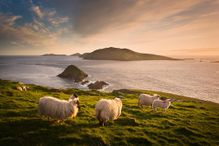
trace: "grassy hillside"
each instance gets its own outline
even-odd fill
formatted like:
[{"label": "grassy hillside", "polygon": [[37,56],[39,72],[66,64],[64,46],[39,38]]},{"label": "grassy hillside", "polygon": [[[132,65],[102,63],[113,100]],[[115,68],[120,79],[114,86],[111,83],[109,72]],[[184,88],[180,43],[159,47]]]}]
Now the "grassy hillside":
[{"label": "grassy hillside", "polygon": [[[149,91],[123,90],[111,93],[105,93],[94,91],[84,91],[73,89],[65,90],[51,89],[33,85],[30,85],[30,91],[22,92],[16,90],[16,82],[0,81],[0,146],[13,145],[96,145],[169,145],[219,145],[219,105],[214,103],[202,101],[190,98],[164,93],[156,92],[161,95],[164,97],[173,97],[184,101],[174,103],[165,114],[160,111],[156,113],[152,112],[150,108],[140,109],[137,105],[137,100],[139,93],[155,93],[155,92]],[[49,95],[66,100],[73,92],[78,94],[80,99],[81,109],[76,119],[67,119],[63,124],[59,124],[52,120],[43,119],[38,115],[37,108],[38,99],[45,95]],[[122,114],[120,118],[114,122],[110,122],[107,127],[100,127],[97,120],[94,117],[94,106],[97,101],[102,98],[114,98],[115,95],[120,95],[124,96]]]},{"label": "grassy hillside", "polygon": [[132,51],[132,50],[127,49],[123,49],[111,47],[108,48],[100,49],[94,51],[90,53],[86,53],[80,56],[85,59],[96,60],[114,60],[125,61],[142,60],[174,60],[174,59],[169,57],[163,56],[152,54],[144,54]]}]

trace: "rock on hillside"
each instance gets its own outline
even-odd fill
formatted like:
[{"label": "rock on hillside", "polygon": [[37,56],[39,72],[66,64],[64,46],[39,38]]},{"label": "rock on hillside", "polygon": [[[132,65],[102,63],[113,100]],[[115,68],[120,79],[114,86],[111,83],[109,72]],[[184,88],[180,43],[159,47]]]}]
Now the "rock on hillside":
[{"label": "rock on hillside", "polygon": [[69,65],[62,73],[58,75],[59,77],[63,78],[72,79],[76,82],[79,82],[86,78],[88,75],[77,67],[73,65]]}]

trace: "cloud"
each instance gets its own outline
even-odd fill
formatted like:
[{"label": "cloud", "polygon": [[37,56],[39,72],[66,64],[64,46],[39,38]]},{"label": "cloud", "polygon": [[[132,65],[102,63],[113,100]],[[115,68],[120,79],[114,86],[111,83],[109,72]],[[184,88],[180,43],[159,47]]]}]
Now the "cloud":
[{"label": "cloud", "polygon": [[32,10],[38,17],[42,18],[44,15],[44,14],[40,8],[39,6],[34,6],[33,5]]},{"label": "cloud", "polygon": [[32,4],[32,10],[40,19],[41,20],[45,22],[47,22],[54,27],[56,27],[60,25],[60,24],[67,23],[69,21],[69,17],[65,16],[59,16],[56,11],[57,10],[45,8]]},{"label": "cloud", "polygon": [[10,25],[8,26],[14,25],[15,21],[22,18],[22,16],[17,15],[19,16],[5,15],[1,13],[0,14],[0,23],[1,27],[3,25]]},{"label": "cloud", "polygon": [[8,16],[1,14],[0,17],[1,22],[0,35],[0,43],[2,48],[12,47],[16,47],[16,45],[20,47],[34,47],[32,48],[41,47],[48,47],[48,46],[52,47],[55,42],[57,42],[57,37],[55,32],[50,32],[50,30],[42,23],[36,20],[33,20],[33,22],[25,24],[26,25],[20,26],[15,26],[11,24],[14,24],[16,20],[22,18],[18,16]]},{"label": "cloud", "polygon": [[26,14],[7,13],[11,16],[4,14],[0,15],[0,24],[2,24],[0,31],[0,42],[5,44],[19,48],[18,45],[28,48],[28,47],[54,49],[54,51],[63,51],[73,47],[78,48],[78,52],[84,52],[99,48],[111,46],[133,49],[137,51],[150,53],[163,54],[176,48],[182,49],[187,48],[215,48],[219,47],[218,41],[215,39],[219,37],[218,27],[219,23],[218,16],[219,18],[219,0],[185,0],[181,1],[171,0],[166,1],[144,0],[65,0],[64,2],[60,0],[49,0],[42,2],[37,1],[31,2],[27,9],[31,12],[32,18],[25,22]]},{"label": "cloud", "polygon": [[[22,16],[3,13],[0,13],[0,51],[13,50],[21,50],[29,48],[36,49],[36,50],[53,49],[59,46],[60,35],[61,37],[65,32],[66,34],[67,25],[65,28],[61,27],[61,24],[64,24],[68,22],[69,18],[66,16],[62,16],[57,13],[54,9],[46,8],[31,3],[30,8],[30,10],[35,14],[30,20],[32,21],[26,21]],[[19,19],[21,23],[17,23],[18,21]]]},{"label": "cloud", "polygon": [[[157,21],[164,18],[182,11],[190,7],[195,5],[201,1],[191,1],[187,0],[183,1],[176,1],[172,0],[166,1],[153,1],[147,0],[149,1],[133,0],[128,1],[126,0],[104,0],[106,1],[100,0],[92,0],[94,1],[85,0],[83,1],[78,1],[78,3],[74,3],[76,11],[76,15],[71,15],[74,17],[73,26],[74,30],[78,33],[84,35],[88,35],[97,33],[101,31],[121,29],[128,27],[136,27],[147,22],[153,21]],[[71,9],[72,4],[66,3],[69,5],[64,5],[60,7],[65,7],[65,9]]]},{"label": "cloud", "polygon": [[48,20],[51,25],[55,26],[59,26],[60,24],[67,23],[69,21],[69,17],[65,17],[67,16],[63,17],[49,17]]}]

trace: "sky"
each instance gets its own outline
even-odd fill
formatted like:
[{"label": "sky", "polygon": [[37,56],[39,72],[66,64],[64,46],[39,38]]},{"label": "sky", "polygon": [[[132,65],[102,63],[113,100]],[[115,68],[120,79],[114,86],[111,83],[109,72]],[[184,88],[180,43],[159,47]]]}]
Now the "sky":
[{"label": "sky", "polygon": [[0,55],[39,55],[47,53],[64,54],[69,54],[89,52],[98,49],[108,47],[128,48],[138,52],[174,56],[219,56],[219,0],[183,0],[179,1],[175,0],[18,0],[0,0]]}]

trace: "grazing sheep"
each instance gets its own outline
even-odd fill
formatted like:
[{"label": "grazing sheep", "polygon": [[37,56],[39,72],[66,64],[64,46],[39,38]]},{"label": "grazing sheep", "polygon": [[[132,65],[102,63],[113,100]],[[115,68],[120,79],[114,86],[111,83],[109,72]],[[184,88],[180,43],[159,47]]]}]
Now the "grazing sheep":
[{"label": "grazing sheep", "polygon": [[16,86],[17,90],[22,91],[26,91],[30,88],[23,83],[22,82],[18,82],[18,85]]},{"label": "grazing sheep", "polygon": [[153,102],[152,107],[154,112],[155,111],[156,111],[158,107],[163,108],[164,113],[167,109],[168,109],[171,104],[171,102],[172,102],[176,99],[167,99],[163,100],[159,99],[155,99]]},{"label": "grazing sheep", "polygon": [[96,116],[96,117],[99,121],[100,125],[104,126],[108,120],[114,120],[118,119],[121,114],[122,106],[122,102],[120,98],[116,98],[111,100],[109,99],[102,99],[97,102],[95,106]]},{"label": "grazing sheep", "polygon": [[27,86],[24,85],[20,87],[24,88],[23,89],[23,91],[27,91]]},{"label": "grazing sheep", "polygon": [[23,88],[20,86],[16,86],[16,89],[19,91],[23,91]]},{"label": "grazing sheep", "polygon": [[140,94],[139,97],[138,102],[138,106],[142,106],[140,107],[147,106],[152,106],[152,104],[155,99],[159,99],[160,96],[156,94],[155,93],[152,97],[152,95],[144,94]]},{"label": "grazing sheep", "polygon": [[69,100],[61,100],[53,97],[47,96],[43,96],[45,97],[40,98],[39,103],[39,113],[42,115],[53,118],[59,120],[63,121],[65,119],[69,117],[73,117],[72,118],[76,117],[77,113],[78,113],[78,109],[80,108],[79,102],[79,98],[74,94],[75,95],[70,96]]}]

